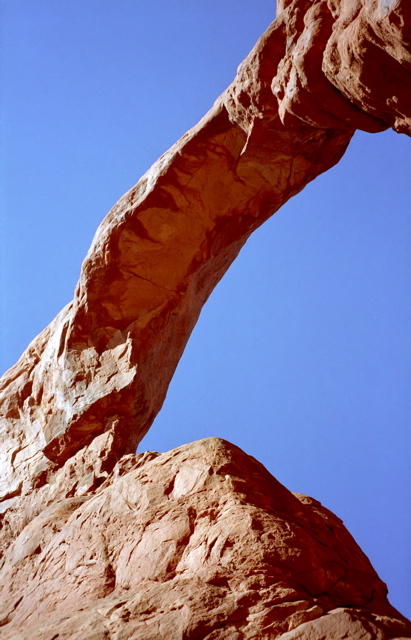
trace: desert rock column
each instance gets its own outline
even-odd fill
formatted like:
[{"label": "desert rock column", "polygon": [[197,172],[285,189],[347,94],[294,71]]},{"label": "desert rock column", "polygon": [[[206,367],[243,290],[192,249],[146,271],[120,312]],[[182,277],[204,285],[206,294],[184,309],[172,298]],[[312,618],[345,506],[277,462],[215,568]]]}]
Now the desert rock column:
[{"label": "desert rock column", "polygon": [[[205,301],[251,234],[286,201],[341,158],[356,127],[377,133],[389,126],[410,133],[410,70],[407,46],[411,18],[405,2],[361,0],[281,2],[278,17],[240,67],[234,83],[222,94],[208,114],[164,155],[116,205],[101,224],[85,260],[74,299],[30,345],[17,364],[4,377],[1,384],[1,461],[0,496],[4,508],[15,504],[19,497],[46,486],[53,476],[65,469],[73,484],[87,472],[106,475],[122,455],[133,451],[152,423],[163,402],[171,378]],[[387,80],[374,95],[366,83],[375,63],[376,49]],[[53,482],[54,499],[59,495],[59,482]]]}]

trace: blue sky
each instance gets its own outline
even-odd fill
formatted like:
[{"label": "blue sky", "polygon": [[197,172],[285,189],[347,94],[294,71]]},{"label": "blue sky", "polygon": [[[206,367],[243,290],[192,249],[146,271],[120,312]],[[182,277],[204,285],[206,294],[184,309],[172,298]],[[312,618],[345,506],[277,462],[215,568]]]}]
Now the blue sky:
[{"label": "blue sky", "polygon": [[[342,519],[388,585],[392,604],[411,617],[410,489],[411,359],[410,321],[411,317],[411,141],[392,132],[374,135],[358,132],[339,165],[312,183],[253,235],[206,305],[173,380],[163,409],[140,448],[162,451],[212,434],[228,439],[259,459],[289,489],[315,496]],[[233,78],[238,65],[274,17],[272,0],[195,0],[151,0],[150,4],[134,0],[15,0],[2,2],[2,58],[1,321],[1,372],[13,364],[28,344],[72,297],[82,261],[98,224],[118,198],[138,180],[148,167],[203,115]]]}]

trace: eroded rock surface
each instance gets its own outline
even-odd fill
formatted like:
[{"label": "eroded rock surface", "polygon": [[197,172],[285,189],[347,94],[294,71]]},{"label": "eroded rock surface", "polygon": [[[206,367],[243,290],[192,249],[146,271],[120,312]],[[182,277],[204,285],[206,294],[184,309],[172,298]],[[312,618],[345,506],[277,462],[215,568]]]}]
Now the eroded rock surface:
[{"label": "eroded rock surface", "polygon": [[405,0],[281,0],[277,18],[239,68],[236,78],[199,123],[172,147],[113,208],[99,228],[83,265],[74,299],[36,339],[0,382],[0,460],[1,638],[145,638],[193,639],[280,638],[287,640],[387,639],[409,637],[409,626],[385,599],[385,587],[340,522],[313,500],[289,494],[260,465],[229,444],[212,439],[165,454],[133,454],[162,405],[172,375],[205,301],[252,232],[310,181],[340,160],[356,128],[376,133],[388,127],[411,134],[411,5]]},{"label": "eroded rock surface", "polygon": [[102,639],[169,640],[239,640],[255,638],[293,640],[325,639],[380,640],[411,636],[411,626],[387,603],[385,586],[340,520],[316,501],[303,495],[293,494],[272,477],[262,465],[230,443],[212,437],[160,455],[152,452],[122,457],[103,486],[80,497],[61,500],[30,521],[7,551],[0,575],[0,599],[2,603],[2,638],[24,640]]},{"label": "eroded rock surface", "polygon": [[7,501],[43,485],[71,458],[105,432],[113,447],[111,453],[104,449],[108,468],[121,454],[133,452],[162,405],[171,378],[205,301],[255,228],[319,174],[339,161],[356,127],[377,132],[389,126],[410,134],[411,95],[410,4],[404,0],[281,0],[278,17],[240,67],[236,79],[200,123],[171,148],[115,206],[100,226],[85,260],[73,302],[33,341],[18,363],[2,378],[0,435],[1,447],[0,500]]},{"label": "eroded rock surface", "polygon": [[284,19],[287,41],[285,54],[282,58],[273,81],[272,88],[279,101],[279,111],[283,122],[292,125],[293,121],[303,122],[315,127],[334,128],[346,123],[360,129],[374,133],[389,128],[411,135],[411,6],[408,0],[302,0],[295,2],[280,0],[280,18]]}]

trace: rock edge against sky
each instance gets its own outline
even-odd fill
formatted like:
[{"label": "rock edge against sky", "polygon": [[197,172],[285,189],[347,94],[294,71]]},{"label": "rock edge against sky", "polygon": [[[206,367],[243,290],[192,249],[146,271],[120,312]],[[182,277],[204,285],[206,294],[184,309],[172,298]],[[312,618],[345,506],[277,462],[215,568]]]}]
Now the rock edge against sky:
[{"label": "rock edge against sky", "polygon": [[[210,112],[154,165],[103,220],[84,263],[74,299],[30,345],[19,361],[1,380],[2,582],[7,610],[3,618],[4,638],[18,630],[34,638],[32,625],[42,625],[36,637],[84,632],[84,624],[96,624],[96,637],[134,637],[146,611],[154,612],[153,633],[169,637],[165,628],[176,614],[174,637],[399,638],[410,632],[403,619],[386,601],[385,587],[337,519],[310,499],[294,497],[230,444],[214,439],[163,454],[166,460],[190,454],[165,487],[154,469],[163,456],[133,453],[160,409],[172,376],[204,303],[251,233],[310,181],[339,162],[356,128],[375,133],[388,128],[411,135],[411,8],[402,1],[349,0],[280,2],[278,17],[242,64],[232,85],[217,100]],[[220,475],[211,463],[203,478],[195,460],[209,449],[229,458],[226,489],[238,508],[257,509],[244,531],[241,514],[223,524],[235,533],[227,540],[211,541],[214,515],[197,534],[210,541],[191,548],[198,508],[176,515],[174,500]],[[140,523],[141,537],[127,538],[129,510],[134,521],[145,495],[136,474],[150,471],[149,484],[161,486]],[[116,498],[125,506],[108,538],[96,528],[95,539],[86,524],[83,543],[83,518],[101,518],[104,531],[116,512]],[[272,539],[261,522],[271,510],[287,515],[280,534]],[[147,580],[146,601],[130,604],[124,593]],[[215,616],[210,622],[193,595],[203,593]],[[217,577],[202,574],[207,558],[215,558]],[[66,632],[61,622],[45,622],[48,615],[68,615]],[[244,456],[242,473],[230,467],[234,455]],[[313,529],[313,540],[301,548],[304,526]],[[257,498],[273,488],[279,504],[271,504],[268,496]],[[313,550],[324,535],[325,557]],[[271,575],[263,559],[276,557]],[[223,488],[217,504],[231,503]],[[274,594],[286,574],[285,592]],[[199,489],[202,499],[212,502],[208,490]],[[258,545],[248,559],[249,546]]]}]

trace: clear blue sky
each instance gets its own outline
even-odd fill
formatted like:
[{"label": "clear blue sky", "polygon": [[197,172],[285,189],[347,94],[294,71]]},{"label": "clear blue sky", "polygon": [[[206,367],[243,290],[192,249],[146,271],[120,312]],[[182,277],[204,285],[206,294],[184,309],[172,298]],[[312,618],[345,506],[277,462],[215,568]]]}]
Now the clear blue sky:
[{"label": "clear blue sky", "polygon": [[[305,189],[252,237],[205,307],[170,388],[165,405],[140,449],[165,450],[212,434],[230,440],[263,462],[288,489],[312,495],[341,517],[389,587],[391,602],[411,617],[410,425],[411,421],[411,140],[389,131],[380,135],[357,134],[341,163]],[[234,77],[236,68],[274,17],[274,0],[153,0],[144,3],[137,0],[2,0],[2,42],[1,337],[1,371],[13,365],[27,345],[72,297],[82,261],[98,224],[113,204],[168,147],[201,117]]]}]

